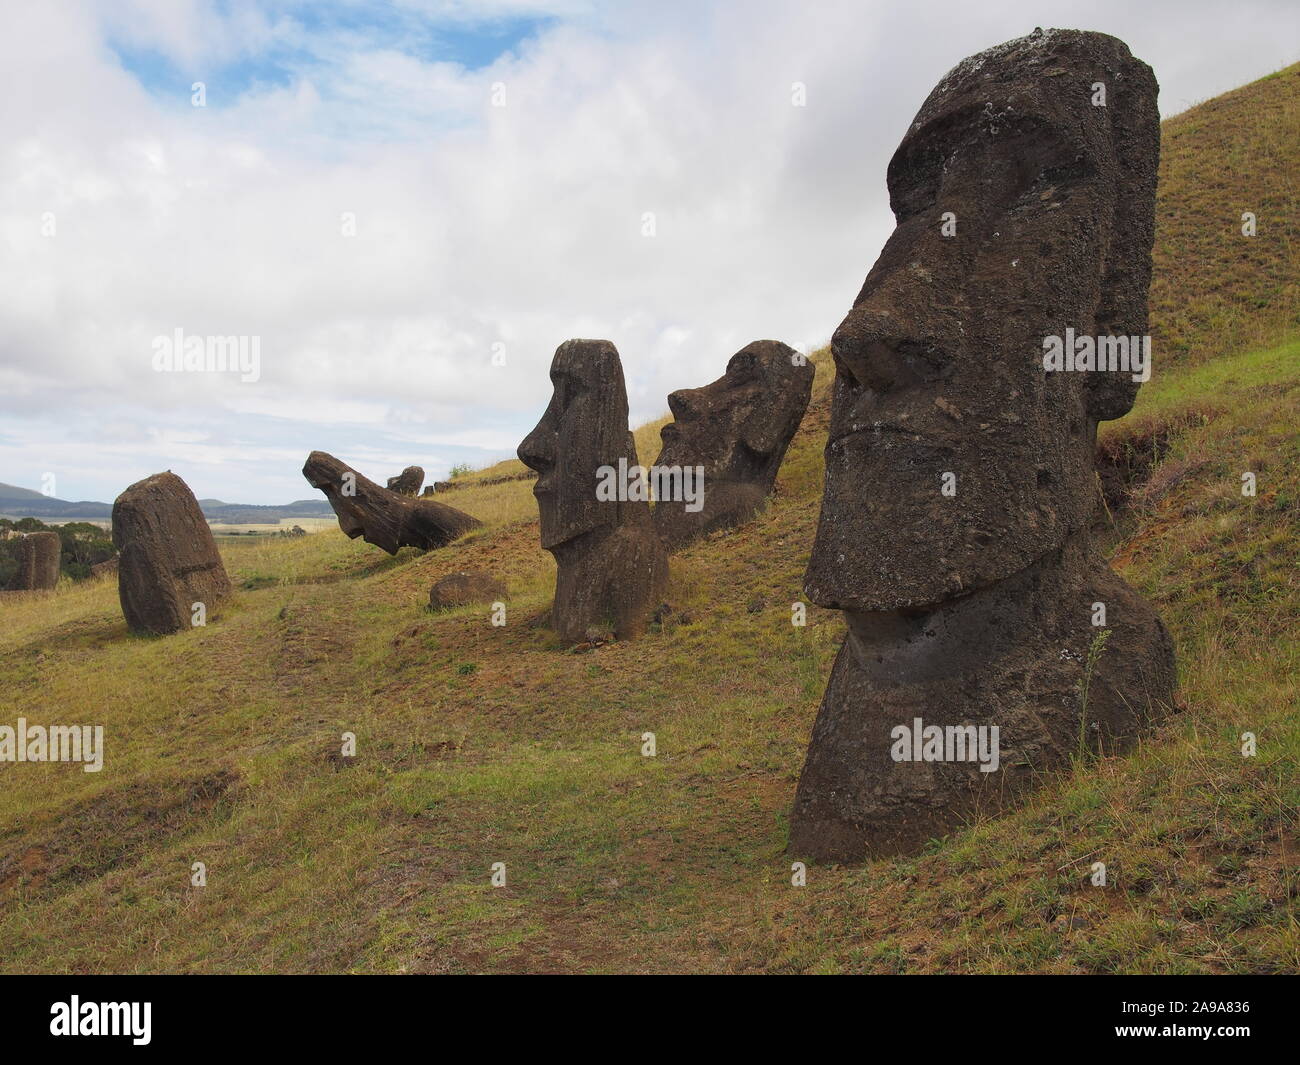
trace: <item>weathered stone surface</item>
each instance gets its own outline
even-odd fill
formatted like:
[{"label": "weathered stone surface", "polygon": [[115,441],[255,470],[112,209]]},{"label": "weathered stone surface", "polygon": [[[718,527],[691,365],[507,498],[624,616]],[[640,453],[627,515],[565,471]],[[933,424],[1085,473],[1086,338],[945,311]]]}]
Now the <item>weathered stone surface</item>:
[{"label": "weathered stone surface", "polygon": [[99,578],[117,577],[119,565],[119,561],[118,557],[114,557],[102,562],[93,564],[90,568],[92,577]]},{"label": "weathered stone surface", "polygon": [[426,550],[444,546],[466,532],[481,525],[478,520],[459,510],[424,498],[415,499],[398,494],[376,484],[325,452],[312,451],[303,468],[303,475],[314,487],[323,492],[338,517],[340,528],[351,538],[361,538],[393,555],[402,547],[411,546]]},{"label": "weathered stone surface", "polygon": [[506,597],[506,584],[492,575],[480,572],[462,572],[445,576],[433,584],[430,594],[430,608],[436,610],[479,603],[504,601]]},{"label": "weathered stone surface", "polygon": [[[1046,372],[1043,339],[1073,329],[1080,335],[1146,336],[1159,130],[1154,76],[1119,40],[1097,33],[1050,31],[1004,44],[963,62],[931,93],[891,161],[887,180],[898,225],[832,341],[836,365],[822,510],[804,587],[813,602],[845,611],[849,625],[818,714],[792,812],[790,850],[798,856],[839,862],[909,850],[1014,797],[1080,747],[1119,749],[1173,704],[1173,643],[1152,608],[1111,571],[1090,540],[1097,495],[1093,462],[1097,422],[1124,414],[1139,387],[1128,372]],[[902,760],[901,728],[919,720],[924,727],[998,726],[999,768],[987,773],[971,761]],[[1087,657],[1104,630],[1110,633],[1091,669]],[[1091,103],[1096,82],[1106,85],[1106,106]],[[1105,604],[1105,628],[1093,625],[1097,603]],[[945,212],[955,217],[956,233],[944,236]]]},{"label": "weathered stone surface", "polygon": [[751,343],[731,357],[723,376],[705,387],[676,391],[667,398],[675,420],[661,430],[663,447],[655,464],[659,471],[703,467],[703,509],[691,510],[685,498],[657,499],[653,509],[654,526],[670,553],[713,531],[739,524],[751,518],[770,491],[786,451],[809,403],[815,368],[797,352],[779,341],[765,340]]},{"label": "weathered stone surface", "polygon": [[400,495],[411,496],[419,496],[425,475],[423,468],[418,466],[408,466],[397,477],[389,478],[387,482],[387,488]]},{"label": "weathered stone surface", "polygon": [[112,538],[119,552],[118,567],[119,598],[128,626],[135,632],[162,635],[191,627],[194,603],[202,603],[206,614],[231,594],[231,587],[212,533],[192,492],[182,479],[168,471],[153,475],[128,487],[115,501],[112,513]]},{"label": "weathered stone surface", "polygon": [[648,502],[598,498],[597,489],[601,468],[637,467],[636,446],[627,425],[628,408],[621,362],[615,345],[605,340],[568,340],[556,350],[550,373],[555,392],[540,422],[517,449],[520,460],[539,475],[533,490],[539,506],[541,545],[555,556],[558,569],[552,624],[565,646],[585,641],[589,629],[611,626],[618,639],[629,639],[641,634],[667,580],[666,554],[652,527]]},{"label": "weathered stone surface", "polygon": [[62,547],[59,533],[50,531],[28,533],[14,542],[18,561],[18,568],[10,580],[7,590],[20,591],[48,590],[55,588],[58,582]]}]

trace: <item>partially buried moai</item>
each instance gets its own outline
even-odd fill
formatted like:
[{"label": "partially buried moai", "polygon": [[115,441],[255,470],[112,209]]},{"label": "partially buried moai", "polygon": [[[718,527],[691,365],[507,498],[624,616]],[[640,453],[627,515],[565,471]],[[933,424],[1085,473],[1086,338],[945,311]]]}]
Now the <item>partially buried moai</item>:
[{"label": "partially buried moai", "polygon": [[643,632],[649,615],[667,583],[667,563],[663,547],[654,532],[645,495],[619,492],[614,499],[598,488],[611,482],[611,471],[637,471],[636,445],[628,428],[628,406],[621,363],[615,345],[605,340],[568,340],[557,349],[550,370],[554,393],[540,422],[517,448],[520,460],[539,474],[534,488],[539,510],[541,545],[555,556],[558,572],[551,624],[565,645],[585,641],[593,631],[612,630],[617,639],[629,639]]},{"label": "partially buried moai", "polygon": [[182,479],[169,471],[151,476],[130,486],[116,499],[112,512],[112,538],[119,552],[118,582],[120,603],[129,628],[136,633],[162,635],[204,623],[216,604],[230,596],[232,589],[213,536],[194,495]]},{"label": "partially buried moai", "polygon": [[[1114,37],[1078,31],[1040,31],[963,61],[931,92],[889,165],[888,184],[898,225],[832,340],[835,365],[823,504],[804,587],[813,602],[845,611],[848,628],[819,710],[792,812],[790,852],[834,862],[912,850],[1010,799],[1078,749],[1119,750],[1172,705],[1175,679],[1172,641],[1151,606],[1115,574],[1091,542],[1098,491],[1093,462],[1097,422],[1128,412],[1151,364],[1144,359],[1159,138],[1156,83],[1151,70]],[[1073,369],[1057,368],[1063,336],[1082,352]]]},{"label": "partially buried moai", "polygon": [[59,579],[62,545],[59,533],[51,531],[27,533],[17,541],[15,547],[18,562],[18,566],[8,585],[8,590],[21,591],[50,590],[56,587]]},{"label": "partially buried moai", "polygon": [[670,469],[675,477],[690,477],[689,471],[702,469],[702,483],[694,486],[698,499],[684,492],[656,500],[653,515],[655,527],[670,553],[715,530],[740,524],[753,516],[771,490],[790,442],[808,406],[815,369],[800,353],[778,341],[764,340],[751,343],[730,358],[723,377],[704,387],[676,391],[667,397],[674,419],[661,430],[663,448],[655,464],[660,485]]}]

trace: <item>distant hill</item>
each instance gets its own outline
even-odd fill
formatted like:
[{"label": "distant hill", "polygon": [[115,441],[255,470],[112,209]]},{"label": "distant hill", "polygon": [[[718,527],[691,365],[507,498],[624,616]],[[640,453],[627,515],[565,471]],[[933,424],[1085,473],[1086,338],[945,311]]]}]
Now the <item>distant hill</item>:
[{"label": "distant hill", "polygon": [[6,484],[0,483],[0,499],[7,501],[14,499],[42,500],[47,498],[39,492]]},{"label": "distant hill", "polygon": [[[14,519],[29,517],[56,521],[77,519],[108,520],[111,516],[112,504],[94,501],[67,501],[50,497],[26,488],[0,483],[0,516]],[[198,500],[200,507],[209,522],[236,524],[274,524],[283,519],[331,517],[333,512],[325,500],[300,500],[282,505],[260,505],[229,503],[215,499]]]}]

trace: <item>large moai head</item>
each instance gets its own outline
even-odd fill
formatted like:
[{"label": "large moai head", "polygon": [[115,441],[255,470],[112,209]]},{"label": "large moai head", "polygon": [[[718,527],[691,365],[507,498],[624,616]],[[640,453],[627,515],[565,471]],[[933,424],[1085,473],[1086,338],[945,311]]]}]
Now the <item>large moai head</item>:
[{"label": "large moai head", "polygon": [[135,632],[162,635],[190,627],[194,621],[195,604],[202,604],[204,616],[233,591],[210,529],[194,495],[182,479],[169,471],[151,476],[130,486],[115,501],[112,513],[112,539],[119,552],[119,600],[128,625]]},{"label": "large moai head", "polygon": [[748,520],[770,491],[786,451],[809,403],[815,368],[797,352],[779,341],[763,340],[749,344],[730,358],[724,376],[706,386],[672,392],[667,399],[674,419],[661,430],[663,446],[655,465],[661,469],[703,467],[703,509],[689,510],[684,499],[659,499],[653,511],[655,526],[670,551],[710,531]]},{"label": "large moai head", "polygon": [[645,630],[648,615],[668,580],[666,554],[652,527],[645,493],[597,491],[600,484],[612,484],[609,474],[626,470],[629,480],[639,470],[634,439],[627,426],[628,408],[620,358],[614,344],[603,340],[568,340],[556,350],[550,372],[554,393],[540,421],[518,447],[519,459],[539,474],[534,489],[539,509],[541,545],[557,560],[556,589],[550,624],[565,646],[591,637],[593,632],[611,629],[618,639],[631,639]]},{"label": "large moai head", "polygon": [[603,467],[617,468],[621,457],[630,466],[637,464],[635,445],[627,425],[628,409],[622,366],[616,347],[610,341],[574,339],[559,345],[549,371],[554,393],[539,423],[518,447],[518,458],[539,474],[533,490],[538,503],[542,546],[549,550],[603,527],[619,525],[626,515],[624,504],[597,499],[598,471]]},{"label": "large moai head", "polygon": [[1159,134],[1155,78],[1116,38],[1084,31],[1041,31],[969,58],[948,74],[925,102],[888,166],[888,185],[897,226],[832,341],[835,366],[823,507],[805,584],[810,597],[820,605],[865,612],[929,606],[1001,580],[1059,548],[1072,532],[1087,528],[1095,503],[1093,455],[1096,422],[1125,414],[1136,395],[1135,373],[1046,371],[1043,340],[1054,335],[1145,337]]},{"label": "large moai head", "polygon": [[[1011,802],[1079,748],[1119,750],[1172,705],[1175,674],[1172,641],[1153,609],[1108,568],[1089,535],[1098,493],[1093,460],[1096,423],[1126,412],[1150,366],[1095,369],[1100,337],[1123,337],[1144,356],[1159,132],[1152,72],[1113,37],[1075,31],[1038,32],[963,61],[930,95],[891,161],[887,178],[898,225],[832,341],[835,365],[823,504],[805,586],[814,602],[846,611],[847,630],[819,708],[791,814],[790,849],[818,860],[855,861],[869,854],[911,852],[974,816]],[[1087,337],[1094,357],[1086,369],[1048,358]],[[978,766],[957,738],[985,745]]]}]

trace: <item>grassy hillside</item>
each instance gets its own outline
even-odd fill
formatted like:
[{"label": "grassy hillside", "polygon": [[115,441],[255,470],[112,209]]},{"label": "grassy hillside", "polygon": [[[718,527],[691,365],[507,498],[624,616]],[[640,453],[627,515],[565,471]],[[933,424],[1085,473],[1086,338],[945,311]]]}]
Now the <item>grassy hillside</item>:
[{"label": "grassy hillside", "polygon": [[[1300,188],[1297,183],[1297,162],[1300,158],[1300,63],[1188,110],[1163,123],[1151,308],[1157,365],[1200,362],[1255,347],[1276,345],[1300,330]],[[1257,234],[1250,238],[1242,233],[1244,211],[1256,215]]]},{"label": "grassy hillside", "polygon": [[[0,722],[105,723],[106,768],[0,765],[0,971],[237,971],[1294,972],[1299,970],[1300,726],[1295,689],[1300,608],[1296,515],[1300,489],[1300,329],[1283,336],[1297,309],[1294,286],[1275,288],[1259,315],[1275,323],[1266,343],[1223,349],[1219,319],[1154,306],[1160,336],[1188,337],[1187,357],[1160,362],[1131,417],[1107,427],[1102,440],[1116,567],[1157,604],[1178,641],[1184,709],[1129,756],[1084,762],[1050,779],[1027,807],[935,843],[924,855],[847,869],[811,868],[807,887],[791,887],[785,823],[812,721],[843,626],[838,614],[811,608],[806,629],[789,624],[819,507],[828,359],[820,359],[815,401],[789,453],[768,511],[747,526],[696,545],[673,559],[670,610],[642,641],[562,653],[540,620],[550,601],[555,567],[540,547],[528,482],[461,488],[451,500],[488,524],[445,550],[388,556],[336,533],[223,547],[240,594],[198,631],[156,641],[128,636],[111,582],[66,587],[51,597],[0,606]],[[509,582],[508,625],[493,628],[483,607],[430,615],[423,607],[433,579],[464,568],[488,568]],[[1170,264],[1168,211],[1189,231],[1213,231],[1222,215],[1162,194],[1159,264]],[[1245,117],[1262,115],[1253,86],[1170,121],[1171,131],[1215,120],[1236,100]],[[1209,258],[1178,262],[1201,307],[1220,297]],[[1106,861],[1110,885],[1090,887],[1089,865]],[[208,887],[190,887],[192,862],[207,863]],[[1258,735],[1257,757],[1239,754],[1242,731]],[[357,734],[357,758],[340,756],[342,732]],[[494,862],[506,863],[507,887],[489,886]],[[1257,495],[1241,495],[1241,473],[1257,474]],[[646,731],[656,733],[658,756],[641,756]],[[1248,156],[1236,171],[1244,184],[1258,177]],[[657,434],[641,433],[639,451],[648,460]]]}]

